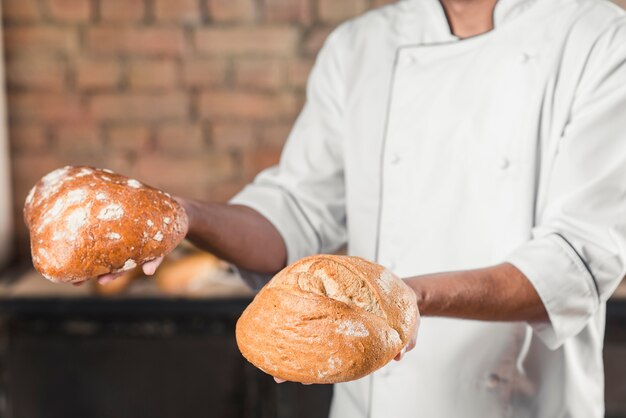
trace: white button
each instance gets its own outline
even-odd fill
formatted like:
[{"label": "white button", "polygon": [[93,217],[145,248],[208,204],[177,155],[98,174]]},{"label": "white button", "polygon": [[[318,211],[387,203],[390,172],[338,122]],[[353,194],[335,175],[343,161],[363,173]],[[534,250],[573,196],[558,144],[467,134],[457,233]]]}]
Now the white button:
[{"label": "white button", "polygon": [[401,158],[399,154],[395,154],[390,158],[390,162],[393,166],[394,165],[398,164],[401,160]]},{"label": "white button", "polygon": [[518,58],[520,63],[526,63],[530,60],[531,56],[531,55],[525,52],[523,53],[521,53]]},{"label": "white button", "polygon": [[501,170],[505,170],[510,166],[510,162],[507,158],[503,157],[498,160],[498,166]]}]

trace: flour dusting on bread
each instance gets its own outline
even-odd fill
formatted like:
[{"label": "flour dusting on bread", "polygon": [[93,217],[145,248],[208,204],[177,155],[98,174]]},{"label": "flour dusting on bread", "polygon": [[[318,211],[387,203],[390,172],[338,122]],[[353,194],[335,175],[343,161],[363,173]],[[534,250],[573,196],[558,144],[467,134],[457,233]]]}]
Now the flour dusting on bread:
[{"label": "flour dusting on bread", "polygon": [[237,343],[244,357],[259,368],[285,380],[307,383],[335,383],[358,379],[378,369],[393,359],[408,342],[416,325],[417,311],[414,293],[405,283],[383,267],[358,257],[329,255],[319,255],[302,259],[284,268],[262,289],[237,322],[236,333]]},{"label": "flour dusting on bread", "polygon": [[[187,218],[183,208],[174,200],[168,197],[162,192],[137,181],[106,170],[84,167],[67,166],[48,173],[30,190],[24,204],[24,219],[29,229],[33,263],[43,276],[54,282],[74,282],[113,272],[131,269],[140,264],[157,258],[172,250],[185,236]],[[138,221],[146,218],[153,215],[158,221],[149,220],[149,225]]]},{"label": "flour dusting on bread", "polygon": [[369,336],[369,332],[363,323],[351,320],[345,320],[340,322],[336,329],[337,333],[349,336],[358,337],[365,337]]}]

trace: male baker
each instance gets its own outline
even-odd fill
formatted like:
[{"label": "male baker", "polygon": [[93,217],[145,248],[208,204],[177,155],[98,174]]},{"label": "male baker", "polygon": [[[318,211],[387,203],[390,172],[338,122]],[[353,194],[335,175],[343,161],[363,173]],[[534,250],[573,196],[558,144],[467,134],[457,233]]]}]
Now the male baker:
[{"label": "male baker", "polygon": [[343,24],[329,36],[309,79],[306,104],[292,130],[278,166],[265,170],[227,205],[181,200],[190,215],[189,239],[247,271],[271,274],[303,256],[333,251],[347,243],[348,253],[379,262],[404,278],[415,291],[423,319],[416,348],[401,362],[395,362],[361,380],[335,385],[331,416],[335,418],[400,418],[603,417],[603,375],[602,352],[606,301],[626,272],[626,16],[618,7],[600,0],[406,0],[368,13]]}]

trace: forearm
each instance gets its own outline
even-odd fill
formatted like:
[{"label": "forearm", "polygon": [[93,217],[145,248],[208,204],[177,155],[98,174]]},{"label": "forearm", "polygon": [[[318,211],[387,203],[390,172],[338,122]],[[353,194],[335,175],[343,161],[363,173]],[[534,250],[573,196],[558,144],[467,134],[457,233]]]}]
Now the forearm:
[{"label": "forearm", "polygon": [[510,264],[506,263],[491,267],[480,269],[420,276],[409,278],[404,281],[416,292],[420,312],[421,316],[439,316],[491,321],[521,321],[538,322],[547,321],[548,317],[543,304],[534,288],[524,274]]},{"label": "forearm", "polygon": [[274,226],[264,217],[253,209],[243,206],[201,202],[189,199],[177,198],[184,207],[189,217],[189,231],[186,237],[197,246],[213,253],[219,257],[232,263],[242,268],[263,273],[274,273],[284,267],[287,258],[285,245],[281,236]]}]

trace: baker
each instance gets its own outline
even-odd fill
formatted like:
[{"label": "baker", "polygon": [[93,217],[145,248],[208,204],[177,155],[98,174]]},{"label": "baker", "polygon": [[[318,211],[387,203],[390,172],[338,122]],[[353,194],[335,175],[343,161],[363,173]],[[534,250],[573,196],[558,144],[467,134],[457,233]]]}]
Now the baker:
[{"label": "baker", "polygon": [[[265,170],[227,205],[180,199],[189,214],[189,239],[235,264],[256,288],[285,265],[309,254],[332,252],[347,243],[348,253],[379,262],[404,278],[416,293],[422,321],[416,348],[403,359],[359,380],[335,385],[331,413],[332,418],[477,417],[603,417],[603,375],[602,352],[606,301],[626,272],[626,24],[625,13],[605,0],[406,0],[368,13],[339,26],[327,39],[309,79],[306,103],[292,130],[278,166]],[[156,261],[145,268],[152,272]]]}]

